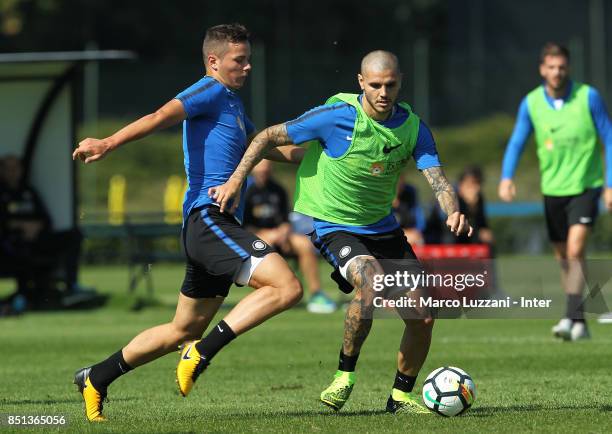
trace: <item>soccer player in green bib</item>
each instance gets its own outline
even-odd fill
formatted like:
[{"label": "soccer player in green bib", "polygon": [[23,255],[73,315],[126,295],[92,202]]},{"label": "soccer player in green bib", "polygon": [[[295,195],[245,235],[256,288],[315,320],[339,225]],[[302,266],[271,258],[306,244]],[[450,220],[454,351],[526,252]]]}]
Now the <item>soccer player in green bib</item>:
[{"label": "soccer player in green bib", "polygon": [[[321,393],[321,402],[338,411],[346,403],[353,389],[357,359],[371,328],[375,276],[384,274],[388,263],[385,259],[402,259],[414,273],[419,271],[418,261],[391,211],[399,175],[412,157],[429,182],[442,208],[449,215],[446,224],[454,234],[471,233],[472,229],[464,215],[460,213],[456,194],[442,171],[431,132],[407,104],[397,101],[402,79],[396,55],[385,51],[373,51],[363,58],[358,79],[363,94],[338,94],[330,98],[325,105],[313,109],[293,121],[267,128],[255,137],[235,172],[225,184],[210,190],[216,201],[223,207],[238,194],[246,176],[268,148],[289,143],[299,144],[315,140],[309,147],[298,170],[295,210],[314,218],[314,231],[310,238],[334,269],[332,276],[344,292],[356,292],[346,312],[344,334],[338,369],[330,386]],[[428,413],[411,393],[419,371],[429,351],[433,321],[426,313],[417,318],[402,316],[405,325],[397,360],[398,367],[391,394],[387,401],[387,412]]]},{"label": "soccer player in green bib", "polygon": [[[541,52],[540,74],[544,80],[543,84],[530,92],[521,102],[514,131],[508,143],[503,162],[499,193],[500,198],[505,201],[513,201],[516,191],[513,179],[520,156],[531,133],[535,133],[541,178],[541,188],[544,198],[545,216],[549,235],[555,254],[561,265],[561,279],[567,298],[566,315],[551,329],[554,335],[565,340],[577,340],[589,337],[582,309],[583,273],[587,239],[598,213],[598,203],[603,187],[605,207],[612,210],[612,125],[604,103],[598,92],[591,86],[571,80],[569,76],[569,51],[557,43],[546,43]],[[606,170],[605,183],[601,152],[597,138],[598,133],[605,145],[606,152]]]}]

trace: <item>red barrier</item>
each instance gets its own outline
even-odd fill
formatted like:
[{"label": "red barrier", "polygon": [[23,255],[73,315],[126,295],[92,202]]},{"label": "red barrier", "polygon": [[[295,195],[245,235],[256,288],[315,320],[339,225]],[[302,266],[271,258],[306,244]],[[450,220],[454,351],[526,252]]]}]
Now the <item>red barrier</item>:
[{"label": "red barrier", "polygon": [[452,259],[491,259],[491,250],[489,244],[430,244],[428,245],[417,245],[412,247],[416,255],[419,260]]},{"label": "red barrier", "polygon": [[[413,248],[417,257],[428,274],[435,274],[445,276],[464,277],[468,275],[479,276],[484,285],[473,284],[467,285],[463,288],[442,286],[429,287],[429,293],[433,298],[447,300],[460,299],[489,298],[486,294],[491,293],[494,280],[490,246],[486,244],[451,244],[449,245],[428,245],[414,246]],[[445,317],[453,317],[453,314],[445,313]],[[461,315],[459,310],[455,315]]]}]

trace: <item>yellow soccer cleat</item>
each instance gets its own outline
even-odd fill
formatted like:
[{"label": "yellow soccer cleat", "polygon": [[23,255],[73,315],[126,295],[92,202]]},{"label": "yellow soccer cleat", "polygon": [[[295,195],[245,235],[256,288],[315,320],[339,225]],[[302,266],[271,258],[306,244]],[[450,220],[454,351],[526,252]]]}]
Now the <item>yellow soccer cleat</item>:
[{"label": "yellow soccer cleat", "polygon": [[103,406],[103,402],[106,398],[106,391],[102,393],[95,389],[91,383],[89,377],[91,371],[91,367],[79,369],[75,374],[73,383],[77,385],[85,403],[86,416],[89,422],[102,422],[107,420],[102,414]]},{"label": "yellow soccer cleat", "polygon": [[176,371],[176,382],[177,382],[180,394],[185,397],[189,394],[195,382],[198,377],[208,365],[204,359],[202,359],[196,347],[196,344],[201,341],[191,341],[193,342],[188,342],[183,345]]},{"label": "yellow soccer cleat", "polygon": [[413,393],[404,392],[397,389],[393,388],[392,393],[389,397],[387,402],[386,411],[387,413],[398,414],[404,413],[409,414],[432,414],[429,410],[418,402],[418,400]]},{"label": "yellow soccer cleat", "polygon": [[339,411],[344,405],[349,398],[355,382],[355,372],[350,372],[338,370],[334,376],[334,379],[330,386],[321,393],[320,398],[322,403],[336,411]]}]

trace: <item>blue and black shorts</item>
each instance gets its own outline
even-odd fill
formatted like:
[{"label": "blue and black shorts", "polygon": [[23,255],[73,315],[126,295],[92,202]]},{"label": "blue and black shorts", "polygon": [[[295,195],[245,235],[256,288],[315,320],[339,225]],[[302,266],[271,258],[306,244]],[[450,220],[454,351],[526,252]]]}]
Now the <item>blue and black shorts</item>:
[{"label": "blue and black shorts", "polygon": [[[420,273],[422,269],[412,248],[408,242],[402,230],[398,228],[390,232],[379,234],[360,234],[343,231],[337,231],[326,234],[320,237],[315,232],[311,232],[311,241],[324,257],[334,268],[331,277],[338,285],[340,290],[348,294],[354,289],[347,279],[347,272],[351,261],[360,256],[371,256],[379,260],[390,260],[381,262],[384,271],[390,273],[403,268],[415,273]],[[398,261],[396,269],[393,260]]]},{"label": "blue and black shorts", "polygon": [[244,277],[244,266],[253,259],[262,258],[275,250],[256,236],[243,228],[233,215],[226,213],[221,213],[219,208],[213,204],[192,210],[183,227],[182,236],[182,245],[187,258],[185,278],[181,290],[184,295],[193,298],[203,298],[226,297],[232,284],[246,285],[250,277],[249,270],[245,270],[248,277]]}]

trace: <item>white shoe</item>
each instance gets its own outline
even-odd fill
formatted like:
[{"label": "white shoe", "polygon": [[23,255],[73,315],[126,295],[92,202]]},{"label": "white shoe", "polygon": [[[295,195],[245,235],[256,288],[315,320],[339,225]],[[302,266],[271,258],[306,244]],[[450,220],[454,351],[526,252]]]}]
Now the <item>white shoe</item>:
[{"label": "white shoe", "polygon": [[590,339],[590,334],[587,327],[585,322],[574,322],[572,326],[570,334],[571,336],[571,340],[574,341],[585,339]]},{"label": "white shoe", "polygon": [[612,324],[612,312],[606,312],[608,313],[601,314],[598,318],[598,323],[605,324]]},{"label": "white shoe", "polygon": [[563,338],[561,339],[565,340],[571,340],[572,324],[572,320],[568,318],[564,318],[559,321],[559,323],[552,327],[552,332],[555,337]]}]

